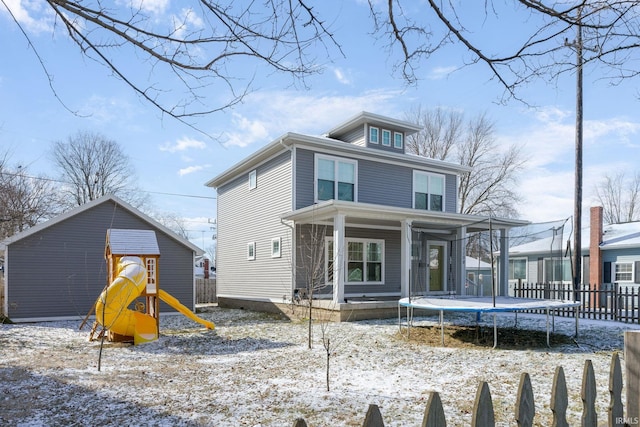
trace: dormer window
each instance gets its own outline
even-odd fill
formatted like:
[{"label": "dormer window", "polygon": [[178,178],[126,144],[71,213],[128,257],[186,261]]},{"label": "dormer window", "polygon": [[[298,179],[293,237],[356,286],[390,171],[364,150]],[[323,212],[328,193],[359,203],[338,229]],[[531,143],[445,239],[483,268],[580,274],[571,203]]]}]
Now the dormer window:
[{"label": "dormer window", "polygon": [[382,145],[385,146],[391,146],[391,132],[392,131],[383,129],[382,132]]},{"label": "dormer window", "polygon": [[394,148],[399,149],[403,149],[403,133],[399,132],[394,132]]},{"label": "dormer window", "polygon": [[375,127],[369,127],[369,142],[372,144],[379,144],[379,128]]}]

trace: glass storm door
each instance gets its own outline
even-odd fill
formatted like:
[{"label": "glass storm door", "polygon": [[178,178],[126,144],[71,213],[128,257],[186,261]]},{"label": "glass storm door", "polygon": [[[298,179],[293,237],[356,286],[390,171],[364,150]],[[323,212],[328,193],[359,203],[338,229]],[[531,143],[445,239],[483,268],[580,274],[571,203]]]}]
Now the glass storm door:
[{"label": "glass storm door", "polygon": [[446,291],[446,286],[445,275],[446,271],[445,266],[445,245],[441,243],[437,243],[429,242],[427,252],[429,257],[427,266],[428,270],[428,284],[430,292],[442,292]]}]

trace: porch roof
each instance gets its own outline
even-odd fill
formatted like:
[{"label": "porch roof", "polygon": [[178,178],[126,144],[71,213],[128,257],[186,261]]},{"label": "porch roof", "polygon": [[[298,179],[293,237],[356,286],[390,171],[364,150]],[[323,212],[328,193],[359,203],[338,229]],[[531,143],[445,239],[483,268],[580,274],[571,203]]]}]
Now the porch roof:
[{"label": "porch roof", "polygon": [[467,232],[474,232],[485,231],[491,229],[506,229],[528,225],[528,221],[465,214],[427,211],[374,204],[335,200],[328,200],[281,215],[282,220],[289,220],[300,223],[319,223],[329,221],[337,214],[344,214],[348,225],[379,226],[399,227],[399,222],[406,220],[411,221],[413,227],[434,230],[450,231],[460,227],[467,226]]}]

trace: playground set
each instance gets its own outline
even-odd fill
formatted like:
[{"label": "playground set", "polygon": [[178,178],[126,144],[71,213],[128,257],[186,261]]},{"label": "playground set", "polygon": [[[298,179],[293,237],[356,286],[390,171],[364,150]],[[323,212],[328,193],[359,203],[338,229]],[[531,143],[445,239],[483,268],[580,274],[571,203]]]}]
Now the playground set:
[{"label": "playground set", "polygon": [[160,253],[154,230],[109,229],[106,236],[105,255],[108,272],[107,285],[98,298],[87,318],[95,309],[95,321],[90,333],[89,340],[105,337],[111,342],[132,342],[136,345],[156,340],[159,336],[160,304],[161,300],[190,319],[203,325],[208,329],[215,329],[214,324],[197,316],[174,297],[159,287],[159,263]]}]

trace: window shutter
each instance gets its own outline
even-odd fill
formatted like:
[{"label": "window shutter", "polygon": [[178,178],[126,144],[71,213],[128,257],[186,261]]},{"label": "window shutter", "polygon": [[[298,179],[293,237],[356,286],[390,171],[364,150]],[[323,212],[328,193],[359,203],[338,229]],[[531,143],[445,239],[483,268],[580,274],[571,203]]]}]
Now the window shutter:
[{"label": "window shutter", "polygon": [[603,265],[603,283],[612,283],[611,274],[611,262],[604,262]]},{"label": "window shutter", "polygon": [[542,258],[538,258],[537,275],[538,273],[537,282],[540,283],[544,283],[545,281],[545,277],[543,276],[544,268],[543,270],[544,264],[544,258],[540,257]]},{"label": "window shutter", "polygon": [[640,283],[640,261],[635,261],[634,266],[634,283]]}]

